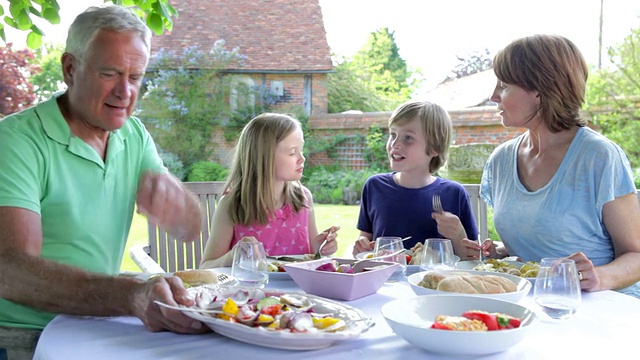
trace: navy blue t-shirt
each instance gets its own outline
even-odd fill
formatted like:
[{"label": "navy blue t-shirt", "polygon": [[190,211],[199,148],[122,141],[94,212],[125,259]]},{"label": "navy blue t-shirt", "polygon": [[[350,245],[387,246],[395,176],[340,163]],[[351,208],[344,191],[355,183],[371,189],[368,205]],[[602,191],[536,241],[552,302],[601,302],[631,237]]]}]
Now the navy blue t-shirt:
[{"label": "navy blue t-shirt", "polygon": [[431,184],[421,188],[415,189],[406,188],[396,184],[393,178],[393,173],[375,174],[366,180],[362,190],[360,214],[357,226],[359,230],[373,234],[373,239],[383,236],[398,236],[403,238],[409,236],[413,237],[403,243],[405,248],[409,249],[419,242],[423,242],[428,238],[438,238],[443,237],[438,233],[436,221],[430,217],[433,212],[432,203],[432,198],[435,194],[440,196],[444,211],[457,215],[466,231],[468,238],[477,241],[478,231],[475,219],[470,204],[469,195],[461,184],[451,180],[438,178]]}]

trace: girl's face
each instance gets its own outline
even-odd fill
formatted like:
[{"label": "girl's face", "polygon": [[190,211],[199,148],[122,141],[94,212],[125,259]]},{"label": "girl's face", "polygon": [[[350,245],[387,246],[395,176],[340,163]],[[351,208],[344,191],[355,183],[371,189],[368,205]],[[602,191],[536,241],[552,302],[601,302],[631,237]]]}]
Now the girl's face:
[{"label": "girl's face", "polygon": [[528,124],[534,114],[538,111],[540,103],[537,91],[528,91],[516,85],[508,84],[498,80],[497,84],[491,97],[491,100],[497,103],[502,117],[504,126],[515,127],[529,127],[533,124]]},{"label": "girl's face", "polygon": [[389,156],[390,164],[392,170],[406,172],[408,171],[429,172],[429,164],[431,160],[436,154],[427,154],[426,151],[427,146],[424,132],[419,120],[415,119],[404,125],[392,125],[389,129],[389,138],[387,142],[387,152]]},{"label": "girl's face", "polygon": [[300,180],[303,173],[305,157],[304,158],[303,152],[304,140],[302,130],[297,128],[280,142],[276,146],[274,162],[275,164],[275,170],[276,182],[283,182],[287,181]]}]

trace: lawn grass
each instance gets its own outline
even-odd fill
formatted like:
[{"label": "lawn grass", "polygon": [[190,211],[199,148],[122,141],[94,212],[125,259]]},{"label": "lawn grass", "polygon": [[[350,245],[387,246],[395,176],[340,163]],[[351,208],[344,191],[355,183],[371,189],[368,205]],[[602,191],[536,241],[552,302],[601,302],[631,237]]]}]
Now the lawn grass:
[{"label": "lawn grass", "polygon": [[[319,231],[322,231],[334,225],[339,225],[341,228],[338,233],[338,239],[339,245],[336,255],[342,255],[353,242],[357,239],[359,232],[356,228],[357,219],[359,211],[359,205],[345,205],[315,204],[316,223]],[[133,217],[131,229],[129,234],[121,267],[121,271],[131,271],[135,272],[140,271],[136,264],[132,261],[129,255],[129,250],[131,246],[148,243],[148,231],[146,218],[136,212]]]}]

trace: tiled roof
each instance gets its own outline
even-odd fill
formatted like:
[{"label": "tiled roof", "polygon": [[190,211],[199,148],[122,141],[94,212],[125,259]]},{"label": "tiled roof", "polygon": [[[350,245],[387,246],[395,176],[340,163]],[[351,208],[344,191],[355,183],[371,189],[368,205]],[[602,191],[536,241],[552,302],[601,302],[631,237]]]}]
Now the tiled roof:
[{"label": "tiled roof", "polygon": [[448,110],[455,109],[460,109],[490,105],[496,105],[490,99],[497,80],[492,68],[478,73],[440,84],[435,88],[425,93],[420,94],[414,98],[430,101],[438,104]]},{"label": "tiled roof", "polygon": [[245,71],[268,72],[324,72],[333,70],[330,51],[326,38],[321,8],[317,0],[169,0],[178,11],[179,15],[174,21],[173,30],[160,36],[154,36],[152,43],[152,55],[160,49],[179,52],[191,46],[199,45],[202,50],[210,50],[216,41],[225,40],[225,50],[232,50],[237,47],[240,54],[246,56],[243,67],[238,70]]}]

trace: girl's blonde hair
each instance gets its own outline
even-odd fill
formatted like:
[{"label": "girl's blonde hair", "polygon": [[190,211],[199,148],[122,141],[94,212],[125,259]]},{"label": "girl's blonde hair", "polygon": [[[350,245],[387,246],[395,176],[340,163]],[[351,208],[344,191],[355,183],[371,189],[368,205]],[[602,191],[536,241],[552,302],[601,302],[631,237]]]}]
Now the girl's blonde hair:
[{"label": "girl's blonde hair", "polygon": [[392,114],[388,122],[389,128],[393,125],[402,126],[416,119],[420,122],[425,136],[426,144],[425,153],[435,152],[437,155],[431,159],[429,166],[430,172],[434,173],[442,167],[447,162],[449,149],[452,141],[452,122],[446,110],[437,104],[425,101],[409,101],[396,108]]},{"label": "girl's blonde hair", "polygon": [[[274,113],[263,113],[252,119],[243,129],[237,143],[231,169],[226,182],[226,190],[230,199],[230,215],[233,222],[245,226],[257,223],[264,225],[275,212],[278,195],[274,193],[275,171],[275,163],[274,158],[277,145],[295,130],[301,128],[300,122],[292,117],[287,115]],[[300,181],[287,181],[284,187],[284,201],[291,204],[295,212],[306,206],[306,197]]]}]

